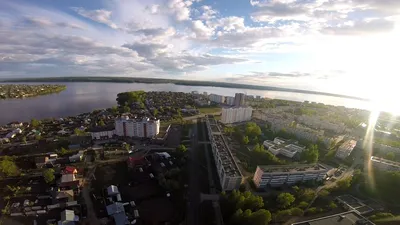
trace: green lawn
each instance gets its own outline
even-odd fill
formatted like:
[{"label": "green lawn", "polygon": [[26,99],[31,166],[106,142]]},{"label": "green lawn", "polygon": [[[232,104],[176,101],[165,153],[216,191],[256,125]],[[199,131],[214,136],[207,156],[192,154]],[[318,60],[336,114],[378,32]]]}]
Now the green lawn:
[{"label": "green lawn", "polygon": [[199,108],[200,113],[204,114],[211,113],[221,112],[221,108],[219,107],[206,107],[202,108]]}]

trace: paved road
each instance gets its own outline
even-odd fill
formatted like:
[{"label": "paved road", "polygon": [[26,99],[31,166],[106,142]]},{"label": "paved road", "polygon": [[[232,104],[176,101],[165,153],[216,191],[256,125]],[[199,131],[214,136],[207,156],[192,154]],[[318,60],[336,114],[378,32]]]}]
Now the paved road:
[{"label": "paved road", "polygon": [[197,123],[194,123],[192,127],[191,147],[189,151],[189,186],[188,191],[187,214],[187,225],[198,225],[199,221],[200,197],[200,191],[197,176],[199,174],[198,165],[197,163],[193,163],[197,160],[196,154],[198,150],[198,142],[197,127]]}]

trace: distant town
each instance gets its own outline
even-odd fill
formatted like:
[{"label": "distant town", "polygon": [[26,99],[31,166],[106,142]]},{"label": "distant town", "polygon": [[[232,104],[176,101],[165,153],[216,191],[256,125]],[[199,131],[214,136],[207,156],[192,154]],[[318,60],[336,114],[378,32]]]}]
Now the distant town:
[{"label": "distant town", "polygon": [[58,93],[66,89],[66,85],[59,85],[47,84],[37,85],[15,84],[0,84],[0,99],[19,98],[35,97],[36,96],[52,94],[54,93]]},{"label": "distant town", "polygon": [[[332,106],[314,102],[295,102],[237,93],[233,96],[225,96],[204,92],[155,92],[134,91],[118,93],[114,107],[62,118],[34,119],[28,122],[12,121],[0,128],[0,181],[2,185],[0,206],[2,210],[0,221],[4,224],[98,224],[195,224],[237,225],[242,224],[260,225],[275,224],[309,225],[326,224],[361,224],[366,225],[381,224],[400,215],[399,193],[400,181],[400,121],[385,112],[380,115],[374,129],[368,131],[370,112],[363,110]],[[373,140],[366,135],[367,131],[373,133]]]}]

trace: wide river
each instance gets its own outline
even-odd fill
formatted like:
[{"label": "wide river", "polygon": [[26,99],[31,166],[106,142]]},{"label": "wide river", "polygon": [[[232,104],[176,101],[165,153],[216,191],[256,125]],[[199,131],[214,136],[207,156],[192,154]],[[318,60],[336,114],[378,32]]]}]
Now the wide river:
[{"label": "wide river", "polygon": [[369,105],[368,102],[358,100],[328,96],[287,92],[267,91],[213,87],[195,86],[187,86],[171,84],[155,84],[133,83],[56,83],[66,85],[67,89],[61,93],[23,99],[12,99],[0,100],[0,124],[5,124],[14,121],[28,121],[33,118],[40,119],[52,117],[56,118],[76,115],[81,113],[93,111],[95,109],[99,109],[111,107],[116,105],[116,97],[118,93],[126,91],[142,90],[147,91],[161,91],[186,92],[197,91],[201,93],[205,92],[229,96],[234,96],[235,93],[240,92],[252,95],[258,95],[269,98],[290,100],[304,102],[302,101],[318,102],[326,104],[356,108],[367,109]]}]

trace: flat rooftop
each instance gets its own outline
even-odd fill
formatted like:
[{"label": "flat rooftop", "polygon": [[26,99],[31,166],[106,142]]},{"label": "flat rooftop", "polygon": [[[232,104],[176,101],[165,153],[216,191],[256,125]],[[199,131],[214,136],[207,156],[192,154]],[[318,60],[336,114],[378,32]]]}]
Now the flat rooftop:
[{"label": "flat rooftop", "polygon": [[377,157],[373,156],[371,156],[371,161],[384,164],[389,165],[395,167],[399,167],[400,169],[400,163],[398,162],[393,161]]},{"label": "flat rooftop", "polygon": [[329,170],[324,166],[320,164],[299,164],[297,165],[292,165],[272,166],[258,166],[263,172],[268,173],[297,173],[312,172],[316,172],[320,171],[321,172]]},{"label": "flat rooftop", "polygon": [[[214,117],[209,115],[208,117],[207,115],[207,121],[209,124],[213,132],[214,132],[214,128],[218,133],[209,134],[212,136],[211,141],[215,144],[225,172],[227,174],[230,176],[241,176],[240,170],[239,169],[235,161],[231,152],[223,135],[221,134],[220,129],[217,123],[216,122]],[[214,124],[211,122],[215,122]]]},{"label": "flat rooftop", "polygon": [[319,218],[314,219],[297,223],[291,224],[294,225],[374,225],[374,223],[373,223],[362,216],[353,211],[349,211],[351,212],[347,212]]},{"label": "flat rooftop", "polygon": [[345,141],[339,148],[339,151],[352,151],[356,145],[357,143],[357,141],[353,140],[349,140]]}]

